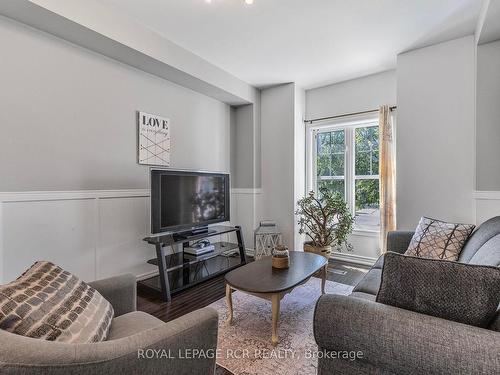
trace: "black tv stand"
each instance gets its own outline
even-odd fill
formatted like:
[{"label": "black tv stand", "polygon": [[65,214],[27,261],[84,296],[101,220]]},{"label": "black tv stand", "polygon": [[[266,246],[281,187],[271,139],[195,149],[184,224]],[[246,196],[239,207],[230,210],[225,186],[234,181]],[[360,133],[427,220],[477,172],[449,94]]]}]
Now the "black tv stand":
[{"label": "black tv stand", "polygon": [[[160,291],[164,301],[170,301],[172,294],[227,272],[247,263],[241,227],[237,226],[213,226],[196,233],[190,231],[179,233],[147,237],[143,239],[150,244],[155,245],[157,257],[148,261],[148,263],[157,265],[159,270],[159,276],[138,282],[140,286]],[[180,244],[184,247],[191,241],[195,241],[210,237],[228,233],[236,233],[237,243],[223,242],[215,242],[215,251],[198,256],[195,256],[178,252],[166,256],[164,247]],[[239,249],[239,256],[235,257],[226,256],[227,251]]]},{"label": "black tv stand", "polygon": [[177,241],[182,241],[180,240],[189,241],[193,237],[201,235],[207,235],[211,233],[214,233],[215,231],[211,229],[208,228],[210,227],[198,227],[200,228],[195,228],[191,230],[176,233],[172,234],[173,238]]}]

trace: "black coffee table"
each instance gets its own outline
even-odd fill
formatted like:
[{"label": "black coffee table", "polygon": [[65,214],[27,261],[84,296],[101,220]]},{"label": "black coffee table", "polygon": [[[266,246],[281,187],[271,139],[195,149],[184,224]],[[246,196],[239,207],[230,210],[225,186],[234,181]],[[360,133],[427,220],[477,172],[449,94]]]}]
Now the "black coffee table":
[{"label": "black coffee table", "polygon": [[228,323],[232,324],[233,320],[232,291],[237,290],[272,301],[272,342],[274,346],[279,342],[277,332],[280,309],[280,301],[286,294],[291,292],[296,287],[308,281],[310,277],[321,270],[322,279],[321,290],[324,295],[327,267],[328,262],[326,258],[317,254],[295,251],[290,252],[290,253],[290,267],[287,269],[273,269],[271,263],[271,257],[265,257],[261,259],[247,264],[226,274],[225,276],[226,284],[226,295],[229,315],[228,316]]}]

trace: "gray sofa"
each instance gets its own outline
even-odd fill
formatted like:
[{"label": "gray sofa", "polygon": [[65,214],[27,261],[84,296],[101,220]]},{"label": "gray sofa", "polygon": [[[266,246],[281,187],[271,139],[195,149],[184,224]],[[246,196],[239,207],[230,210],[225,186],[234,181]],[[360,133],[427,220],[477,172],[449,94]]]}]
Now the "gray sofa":
[{"label": "gray sofa", "polygon": [[[108,340],[103,342],[90,344],[68,344],[29,338],[0,330],[0,374],[52,374],[56,375],[87,374],[119,375],[154,374],[213,374],[215,370],[215,358],[182,358],[179,353],[184,357],[191,355],[183,350],[199,349],[209,354],[211,350],[215,351],[217,344],[218,316],[216,311],[210,308],[205,308],[183,316],[173,321],[166,323],[146,313],[136,311],[136,280],[131,274],[89,283],[103,295],[113,306],[115,313]],[[153,349],[159,350],[153,359],[147,359],[153,352],[140,350]],[[164,358],[170,353],[173,358]]]},{"label": "gray sofa", "polygon": [[[321,351],[330,353],[329,357],[324,355],[318,360],[318,374],[500,374],[500,310],[488,330],[413,312],[375,302],[376,295],[380,285],[384,259],[382,255],[373,267],[357,285],[350,296],[325,295],[320,298],[316,306],[314,321],[314,332],[316,341]],[[496,266],[500,266],[500,217],[495,217],[480,225],[467,242],[458,260],[464,263]],[[414,232],[397,231],[388,234],[388,251],[405,253]],[[355,360],[333,358],[332,351],[359,351],[364,353]]]}]

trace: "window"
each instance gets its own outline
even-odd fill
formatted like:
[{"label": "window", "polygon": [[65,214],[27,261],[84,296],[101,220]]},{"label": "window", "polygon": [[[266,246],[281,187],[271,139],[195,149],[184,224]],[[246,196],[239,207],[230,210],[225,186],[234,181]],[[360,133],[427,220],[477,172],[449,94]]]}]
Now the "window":
[{"label": "window", "polygon": [[355,218],[355,224],[354,229],[360,231],[378,231],[380,223],[379,198],[379,135],[378,122],[375,118],[356,123],[320,126],[310,128],[312,139],[311,145],[312,151],[311,165],[312,175],[312,190],[317,192],[321,187],[325,187],[342,195],[348,204]]}]

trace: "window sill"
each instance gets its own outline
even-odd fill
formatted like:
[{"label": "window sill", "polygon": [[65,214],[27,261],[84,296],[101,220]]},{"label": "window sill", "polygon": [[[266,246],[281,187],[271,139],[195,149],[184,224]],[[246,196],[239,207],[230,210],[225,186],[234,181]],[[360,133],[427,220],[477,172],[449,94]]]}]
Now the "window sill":
[{"label": "window sill", "polygon": [[359,229],[354,229],[352,233],[352,235],[358,236],[371,237],[377,237],[380,235],[379,231],[375,231]]}]

